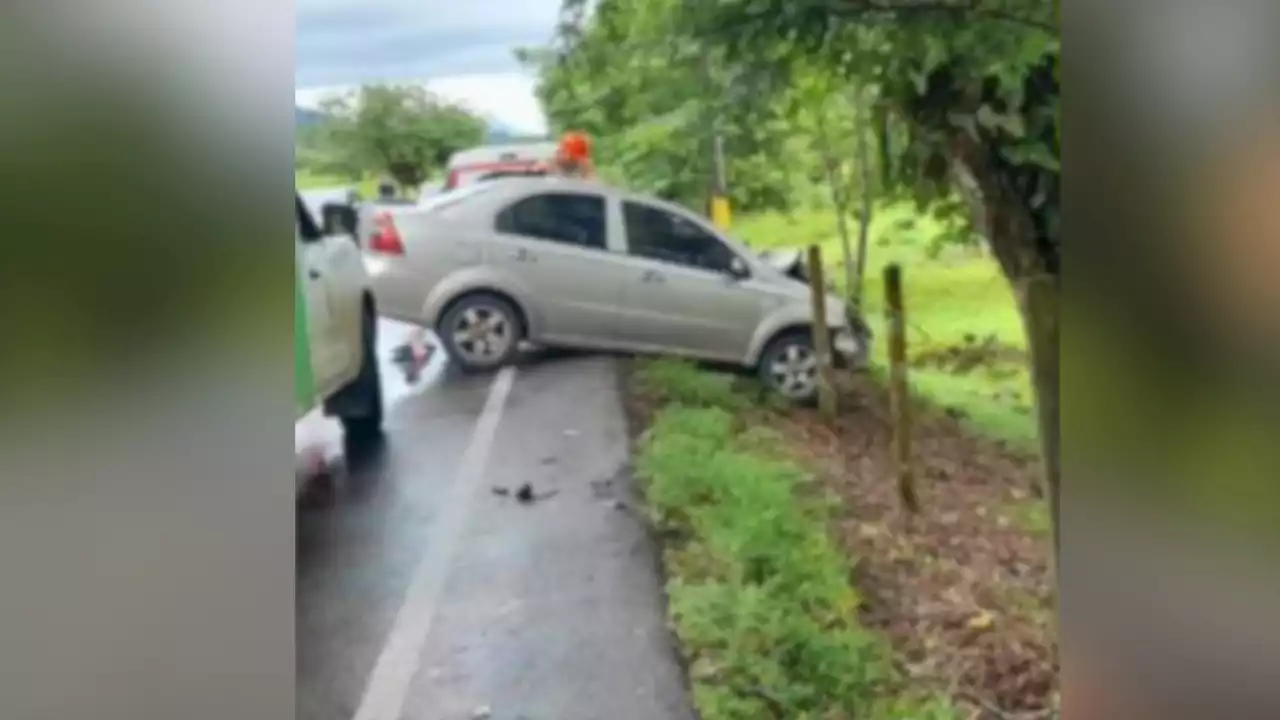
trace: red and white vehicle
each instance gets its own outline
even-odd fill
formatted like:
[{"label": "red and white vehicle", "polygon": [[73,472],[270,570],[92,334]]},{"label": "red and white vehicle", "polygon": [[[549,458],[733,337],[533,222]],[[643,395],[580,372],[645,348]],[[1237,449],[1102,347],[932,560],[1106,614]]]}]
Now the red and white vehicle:
[{"label": "red and white vehicle", "polygon": [[450,159],[446,168],[447,175],[443,190],[449,191],[497,176],[541,174],[555,159],[558,147],[554,141],[533,143],[482,146],[455,153]]}]

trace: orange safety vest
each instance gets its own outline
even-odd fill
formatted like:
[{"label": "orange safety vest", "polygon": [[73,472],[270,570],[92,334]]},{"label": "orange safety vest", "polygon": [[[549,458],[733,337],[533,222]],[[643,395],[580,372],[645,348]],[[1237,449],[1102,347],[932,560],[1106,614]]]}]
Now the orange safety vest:
[{"label": "orange safety vest", "polygon": [[591,146],[590,140],[585,133],[572,131],[564,134],[561,139],[554,163],[554,171],[567,177],[591,178],[595,175],[590,156]]}]

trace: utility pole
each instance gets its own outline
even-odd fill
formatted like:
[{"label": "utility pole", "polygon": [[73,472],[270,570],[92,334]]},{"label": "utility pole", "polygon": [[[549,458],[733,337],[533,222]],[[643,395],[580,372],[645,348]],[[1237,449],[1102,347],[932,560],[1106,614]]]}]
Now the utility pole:
[{"label": "utility pole", "polygon": [[726,165],[724,153],[724,137],[717,127],[713,135],[713,154],[714,184],[712,198],[712,221],[722,230],[726,230],[730,227],[731,217],[726,172]]},{"label": "utility pole", "polygon": [[702,52],[703,72],[708,94],[712,99],[709,122],[711,173],[709,212],[712,223],[722,230],[727,230],[730,224],[731,216],[727,184],[727,176],[724,152],[724,142],[719,114],[719,103],[722,96],[721,89],[717,87],[714,79],[712,55],[708,49]]}]

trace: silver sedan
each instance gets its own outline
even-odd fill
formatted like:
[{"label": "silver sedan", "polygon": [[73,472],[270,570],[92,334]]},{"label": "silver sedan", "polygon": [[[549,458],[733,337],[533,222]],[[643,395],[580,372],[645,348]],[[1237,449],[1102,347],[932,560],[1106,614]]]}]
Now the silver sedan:
[{"label": "silver sedan", "polygon": [[[546,177],[496,179],[431,197],[411,208],[365,208],[362,244],[382,311],[389,317],[435,329],[451,358],[465,369],[486,371],[511,361],[523,340],[539,345],[674,356],[737,364],[757,371],[767,385],[793,400],[809,400],[817,393],[816,360],[808,285],[680,206],[590,181]],[[829,295],[826,312],[837,360],[857,361],[866,345],[843,301]]]}]

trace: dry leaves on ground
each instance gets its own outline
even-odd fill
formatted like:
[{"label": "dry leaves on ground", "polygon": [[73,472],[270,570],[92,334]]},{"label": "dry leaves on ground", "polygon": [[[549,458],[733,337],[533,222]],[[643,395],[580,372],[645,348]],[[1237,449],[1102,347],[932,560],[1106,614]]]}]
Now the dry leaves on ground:
[{"label": "dry leaves on ground", "polygon": [[946,414],[917,409],[913,437],[914,470],[923,512],[913,517],[900,511],[884,390],[868,381],[851,388],[844,416],[833,429],[811,412],[789,413],[777,425],[807,458],[825,485],[842,499],[837,535],[856,562],[852,579],[864,600],[864,622],[889,634],[904,670],[914,679],[936,684],[977,715],[994,719],[1046,717],[1058,687],[1048,563],[1050,547],[1048,536],[1019,518],[1038,501],[1033,497],[1040,468],[1035,459],[971,434]]},{"label": "dry leaves on ground", "polygon": [[[810,411],[751,411],[770,417],[754,419],[780,433],[797,458],[804,458],[823,486],[841,499],[834,531],[854,562],[850,579],[862,597],[862,622],[887,634],[895,649],[899,665],[913,683],[946,693],[975,720],[1038,720],[1049,717],[1058,691],[1058,669],[1049,571],[1050,541],[1046,529],[1027,522],[1028,511],[1043,507],[1035,496],[1040,469],[1036,458],[975,435],[946,413],[919,405],[914,411],[913,456],[921,513],[911,517],[900,511],[885,390],[866,378],[843,390],[841,419],[832,426]],[[627,395],[633,438],[645,428],[660,403],[633,385]]]}]

